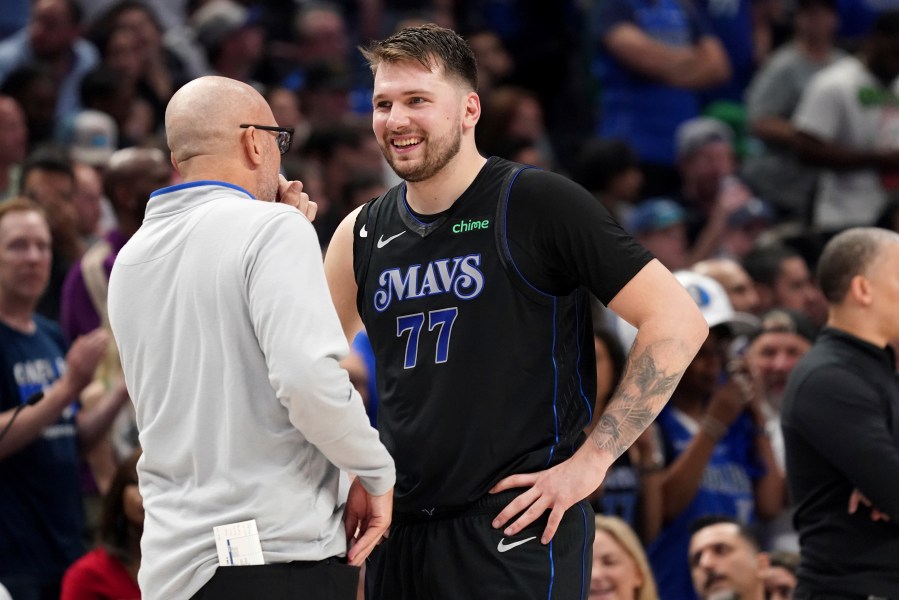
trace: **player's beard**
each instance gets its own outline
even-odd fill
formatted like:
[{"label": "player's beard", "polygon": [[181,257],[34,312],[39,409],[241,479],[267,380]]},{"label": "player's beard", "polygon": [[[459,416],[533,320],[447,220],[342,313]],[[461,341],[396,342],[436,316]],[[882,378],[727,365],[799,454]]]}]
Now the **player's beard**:
[{"label": "player's beard", "polygon": [[461,147],[462,133],[461,128],[455,128],[453,133],[440,140],[428,137],[422,143],[426,143],[423,156],[420,160],[413,162],[395,158],[392,152],[392,146],[388,144],[382,151],[387,161],[396,174],[401,178],[409,182],[417,182],[427,180],[439,172],[459,153]]}]

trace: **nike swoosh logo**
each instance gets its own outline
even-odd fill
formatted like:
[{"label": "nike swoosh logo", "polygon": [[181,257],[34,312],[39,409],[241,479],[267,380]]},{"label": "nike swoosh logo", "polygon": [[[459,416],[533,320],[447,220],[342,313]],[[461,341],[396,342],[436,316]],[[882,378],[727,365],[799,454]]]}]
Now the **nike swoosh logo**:
[{"label": "nike swoosh logo", "polygon": [[504,537],[501,539],[497,546],[498,552],[503,553],[528,542],[532,540],[536,539],[536,535],[522,540],[507,544],[506,545]]},{"label": "nike swoosh logo", "polygon": [[393,240],[404,234],[407,231],[403,231],[399,233],[384,239],[383,234],[379,239],[377,243],[377,248],[382,248],[388,244]]},{"label": "nike swoosh logo", "polygon": [[359,237],[362,238],[366,238],[368,234],[367,230],[366,229],[366,225],[364,224],[360,230],[359,233]]}]

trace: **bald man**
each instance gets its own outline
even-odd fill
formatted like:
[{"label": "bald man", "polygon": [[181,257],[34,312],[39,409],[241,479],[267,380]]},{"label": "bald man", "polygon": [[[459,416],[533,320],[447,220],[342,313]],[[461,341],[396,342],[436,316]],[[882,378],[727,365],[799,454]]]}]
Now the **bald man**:
[{"label": "bald man", "polygon": [[[171,99],[164,118],[172,163],[184,182],[151,193],[143,224],[118,254],[109,283],[109,315],[135,411],[143,453],[138,469],[145,514],[139,582],[144,600],[259,598],[355,598],[358,569],[389,524],[395,475],[393,461],[368,422],[361,400],[338,362],[349,351],[326,286],[318,241],[310,221],[316,211],[299,182],[279,178],[280,155],[289,148],[291,131],[277,126],[269,106],[251,86],[221,77],[204,77],[186,84]],[[350,487],[345,516],[338,491],[341,469],[357,476]]]}]

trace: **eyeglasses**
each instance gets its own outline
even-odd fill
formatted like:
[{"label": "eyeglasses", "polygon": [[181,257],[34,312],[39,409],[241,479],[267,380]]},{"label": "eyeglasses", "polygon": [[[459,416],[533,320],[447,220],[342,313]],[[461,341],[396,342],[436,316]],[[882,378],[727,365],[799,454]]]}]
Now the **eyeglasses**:
[{"label": "eyeglasses", "polygon": [[282,155],[289,151],[292,143],[292,137],[294,132],[294,128],[274,126],[270,126],[251,124],[241,124],[239,128],[246,128],[253,127],[259,130],[270,131],[277,132],[277,142],[279,150]]}]

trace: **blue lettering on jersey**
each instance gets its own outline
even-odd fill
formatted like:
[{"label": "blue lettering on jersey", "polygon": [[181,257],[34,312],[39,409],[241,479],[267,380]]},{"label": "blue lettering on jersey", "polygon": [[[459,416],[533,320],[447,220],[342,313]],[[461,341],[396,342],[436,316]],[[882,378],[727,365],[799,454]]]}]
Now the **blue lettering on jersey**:
[{"label": "blue lettering on jersey", "polygon": [[484,276],[480,269],[481,254],[473,254],[468,256],[434,260],[425,266],[413,265],[405,269],[399,267],[387,269],[378,276],[379,289],[374,293],[374,308],[379,312],[386,310],[394,300],[400,301],[441,294],[452,293],[460,299],[465,300],[473,298],[480,294],[484,285]]}]

